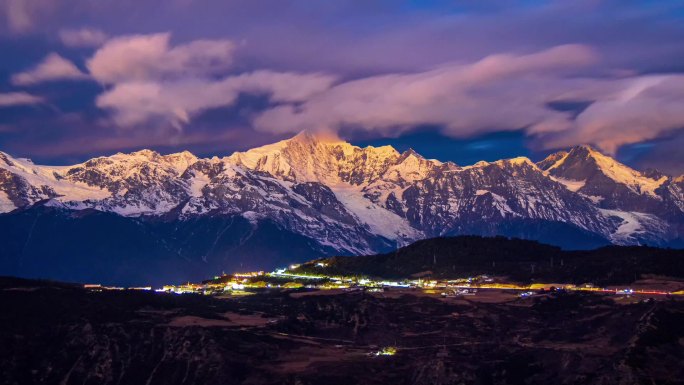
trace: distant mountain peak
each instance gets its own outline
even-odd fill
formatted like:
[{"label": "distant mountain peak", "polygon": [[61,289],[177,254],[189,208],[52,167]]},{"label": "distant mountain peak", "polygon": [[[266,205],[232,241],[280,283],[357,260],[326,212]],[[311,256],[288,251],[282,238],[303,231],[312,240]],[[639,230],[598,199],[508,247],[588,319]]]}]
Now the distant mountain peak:
[{"label": "distant mountain peak", "polygon": [[153,150],[147,149],[143,149],[136,151],[126,154],[128,153],[122,153],[120,152],[114,155],[116,157],[124,157],[129,158],[136,157],[140,157],[148,159],[153,159],[161,156],[162,155]]},{"label": "distant mountain peak", "polygon": [[561,160],[568,155],[568,151],[559,151],[549,155],[541,161],[536,164],[541,169],[546,171],[553,167],[557,162]]},{"label": "distant mountain peak", "polygon": [[401,152],[400,161],[402,161],[410,157],[415,157],[418,159],[425,160],[425,158],[421,155],[416,152],[413,148],[409,148],[402,153]]},{"label": "distant mountain peak", "polygon": [[[546,171],[552,176],[567,184],[570,183],[577,191],[589,193],[593,196],[602,196],[604,199],[615,194],[608,181],[623,186],[636,195],[646,194],[653,197],[657,197],[655,190],[668,180],[666,175],[653,172],[646,173],[635,170],[602,153],[587,144],[574,147],[563,155],[557,153],[542,161]],[[552,166],[547,164],[554,160]],[[582,183],[580,188],[576,182]]]},{"label": "distant mountain peak", "polygon": [[590,154],[594,153],[598,153],[600,152],[591,145],[589,144],[581,144],[579,145],[573,146],[570,150],[570,152],[575,151],[581,152],[585,152]]},{"label": "distant mountain peak", "polygon": [[303,131],[290,138],[220,158],[201,159],[187,151],[164,155],[148,150],[97,158],[73,166],[41,166],[0,153],[0,212],[22,209],[45,199],[53,199],[69,210],[94,210],[128,216],[156,216],[178,220],[203,217],[240,216],[256,227],[265,220],[298,234],[304,234],[322,245],[349,252],[369,251],[381,244],[400,243],[426,236],[471,232],[495,232],[518,226],[521,234],[533,230],[528,223],[556,222],[567,224],[599,237],[625,243],[647,240],[666,240],[676,236],[684,208],[682,177],[672,181],[658,172],[638,172],[586,145],[553,154],[535,165],[525,156],[462,167],[425,158],[412,149],[400,152],[391,146],[359,147],[324,133]]},{"label": "distant mountain peak", "polygon": [[193,153],[187,150],[183,150],[183,151],[177,153],[173,153],[168,155],[165,156],[167,157],[174,157],[172,156],[187,158],[197,158]]},{"label": "distant mountain peak", "polygon": [[303,130],[291,138],[285,140],[291,142],[313,142],[333,144],[340,143],[347,143],[334,133],[326,131],[317,131]]},{"label": "distant mountain peak", "polygon": [[536,168],[537,167],[528,157],[520,156],[521,157],[516,157],[507,159],[503,159],[496,162],[498,163],[509,164],[519,166],[523,165],[527,165],[532,166]]},{"label": "distant mountain peak", "polygon": [[12,166],[13,165],[11,160],[12,158],[11,156],[1,151],[0,152],[0,162],[3,163],[8,166]]}]

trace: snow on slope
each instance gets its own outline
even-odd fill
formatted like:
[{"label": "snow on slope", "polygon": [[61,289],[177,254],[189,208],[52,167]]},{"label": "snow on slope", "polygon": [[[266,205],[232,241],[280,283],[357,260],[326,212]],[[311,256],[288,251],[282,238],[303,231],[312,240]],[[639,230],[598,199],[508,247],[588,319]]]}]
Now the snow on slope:
[{"label": "snow on slope", "polygon": [[407,220],[393,213],[363,197],[358,188],[350,186],[348,187],[338,187],[333,190],[339,201],[343,203],[347,209],[359,218],[362,222],[369,226],[372,232],[389,239],[396,240],[416,239],[420,236],[420,232],[415,229],[409,224]]},{"label": "snow on slope", "polygon": [[604,155],[595,150],[591,150],[592,155],[596,161],[601,171],[607,176],[616,182],[624,184],[638,194],[648,194],[656,197],[655,190],[663,184],[668,179],[665,175],[657,180],[643,176],[641,173],[626,166],[618,162],[612,158]]},{"label": "snow on slope", "polygon": [[619,162],[614,159],[599,152],[588,146],[578,146],[566,153],[553,154],[540,164],[553,158],[558,160],[545,170],[547,173],[552,174],[562,183],[566,185],[570,189],[576,188],[574,191],[581,189],[585,185],[579,186],[579,180],[571,178],[560,178],[557,174],[558,170],[563,169],[569,163],[573,163],[573,167],[587,167],[593,162],[598,171],[615,182],[624,185],[636,194],[647,194],[653,197],[659,198],[655,190],[661,186],[668,180],[668,176],[663,176],[657,179],[650,178],[635,170]]},{"label": "snow on slope", "polygon": [[197,171],[193,171],[191,181],[189,186],[189,190],[192,197],[202,197],[202,189],[211,183],[211,179],[205,174]]},{"label": "snow on slope", "polygon": [[[79,165],[59,167],[37,166],[27,160],[0,157],[0,166],[23,178],[32,186],[50,188],[67,207],[78,209],[89,207],[128,216],[164,214],[182,204],[181,212],[184,217],[214,212],[240,214],[253,221],[267,218],[316,238],[321,244],[332,245],[339,241],[358,250],[366,246],[355,242],[349,229],[367,228],[371,233],[402,243],[442,232],[459,225],[458,221],[476,222],[494,213],[502,219],[514,217],[567,222],[605,236],[611,234],[616,242],[633,243],[638,236],[650,231],[667,231],[667,225],[654,216],[629,210],[604,210],[601,214],[596,206],[606,197],[592,197],[593,204],[582,196],[586,181],[551,175],[554,168],[561,168],[575,150],[545,159],[550,166],[544,171],[525,157],[482,163],[464,167],[425,159],[411,150],[400,153],[390,146],[360,148],[334,138],[321,138],[302,132],[293,138],[221,158],[199,159],[187,151],[164,156],[149,150],[92,159]],[[582,148],[586,157],[596,163],[588,172],[600,171],[610,178],[643,194],[658,196],[657,188],[668,181],[666,176],[655,181],[589,148]],[[0,183],[0,210],[10,211],[15,205]],[[50,197],[42,195],[28,199],[29,203]],[[603,217],[620,217],[621,222],[607,220]],[[294,187],[314,183],[297,192]],[[614,228],[599,229],[614,223]],[[347,236],[344,240],[329,238]],[[329,200],[330,190],[335,197]]]},{"label": "snow on slope", "polygon": [[399,153],[390,146],[360,148],[345,142],[328,138],[321,140],[307,133],[301,133],[293,138],[229,156],[225,161],[254,170],[266,172],[274,176],[299,183],[308,182],[317,182],[328,186],[345,208],[374,233],[393,240],[416,239],[421,233],[409,225],[407,220],[364,197],[363,185],[360,183],[387,179],[389,183],[387,193],[401,190],[395,183],[403,183],[424,178],[435,162],[430,162],[412,153],[408,153],[401,160]]},{"label": "snow on slope", "polygon": [[398,164],[390,166],[384,175],[384,179],[394,182],[412,182],[426,178],[435,166],[441,165],[441,163],[424,159],[411,150],[404,154]]},{"label": "snow on slope", "polygon": [[9,212],[15,209],[16,207],[14,203],[10,200],[8,196],[5,192],[0,190],[0,213],[4,213]]},{"label": "snow on slope", "polygon": [[560,183],[564,185],[571,191],[576,192],[586,185],[586,180],[576,181],[577,180],[568,179],[557,177],[551,177],[551,179]]},{"label": "snow on slope", "polygon": [[0,167],[5,169],[25,179],[30,185],[38,187],[42,186],[46,186],[50,188],[59,195],[61,200],[68,201],[100,200],[112,196],[109,191],[80,182],[74,182],[65,180],[60,176],[74,166],[42,166],[33,164],[33,162],[27,159],[19,159],[8,157],[11,165],[0,163]]},{"label": "snow on slope", "polygon": [[621,244],[631,244],[638,240],[638,236],[659,229],[666,225],[664,222],[653,215],[643,213],[614,210],[601,209],[600,211],[607,217],[619,217],[622,221],[611,236],[612,241]]}]

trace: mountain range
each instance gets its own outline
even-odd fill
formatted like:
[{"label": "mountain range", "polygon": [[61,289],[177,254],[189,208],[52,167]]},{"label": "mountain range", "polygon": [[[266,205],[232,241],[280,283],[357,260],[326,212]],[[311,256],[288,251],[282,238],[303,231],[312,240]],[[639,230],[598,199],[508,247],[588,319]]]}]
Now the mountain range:
[{"label": "mountain range", "polygon": [[522,157],[464,166],[425,158],[410,149],[402,153],[389,146],[361,148],[336,139],[303,132],[293,138],[220,158],[201,159],[188,152],[164,155],[148,150],[96,158],[71,166],[42,166],[0,152],[0,273],[78,281],[91,280],[106,283],[151,283],[203,278],[226,270],[267,268],[328,255],[357,255],[388,251],[420,239],[463,234],[500,235],[536,240],[570,249],[591,248],[608,244],[684,247],[684,176],[672,177],[653,170],[637,171],[585,145],[550,155],[538,163]]}]

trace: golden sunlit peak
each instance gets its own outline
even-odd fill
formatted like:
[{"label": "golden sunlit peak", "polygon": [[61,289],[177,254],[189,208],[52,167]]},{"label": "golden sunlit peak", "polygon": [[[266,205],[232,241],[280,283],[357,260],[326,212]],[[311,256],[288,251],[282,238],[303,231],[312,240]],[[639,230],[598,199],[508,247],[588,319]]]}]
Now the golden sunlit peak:
[{"label": "golden sunlit peak", "polygon": [[330,143],[336,143],[345,142],[337,134],[336,132],[329,130],[324,130],[323,129],[314,131],[310,130],[302,130],[295,136],[290,140],[303,140],[319,142]]}]

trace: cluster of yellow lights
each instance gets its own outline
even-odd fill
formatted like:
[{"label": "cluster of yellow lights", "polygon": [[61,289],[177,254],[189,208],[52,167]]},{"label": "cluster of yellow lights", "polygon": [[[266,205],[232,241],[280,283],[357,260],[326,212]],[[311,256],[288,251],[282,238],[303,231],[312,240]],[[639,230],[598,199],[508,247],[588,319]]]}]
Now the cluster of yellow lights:
[{"label": "cluster of yellow lights", "polygon": [[[322,274],[301,273],[296,271],[299,265],[291,265],[289,270],[285,268],[279,269],[269,273],[263,271],[247,272],[242,272],[216,277],[216,281],[202,284],[188,283],[181,285],[166,285],[155,291],[181,294],[188,293],[195,293],[207,295],[225,293],[236,295],[241,293],[252,294],[244,289],[277,288],[295,289],[304,287],[323,290],[334,289],[367,289],[371,291],[383,291],[386,287],[401,288],[418,288],[430,292],[438,293],[440,289],[467,289],[474,288],[485,289],[518,290],[527,294],[533,291],[559,289],[611,293],[622,295],[642,294],[667,295],[684,295],[684,291],[669,292],[652,290],[633,290],[629,288],[602,288],[587,284],[579,286],[570,284],[550,283],[519,284],[503,282],[485,275],[474,277],[444,280],[440,280],[425,278],[395,281],[385,280],[375,280],[367,277],[349,276],[330,276]],[[96,284],[85,284],[85,288],[95,291],[110,290],[124,290],[124,288],[103,286]],[[269,283],[267,277],[290,280],[284,283]],[[151,290],[150,287],[129,288],[127,289],[146,290]],[[326,267],[327,263],[319,262],[316,267]],[[226,277],[230,279],[219,280]]]}]

